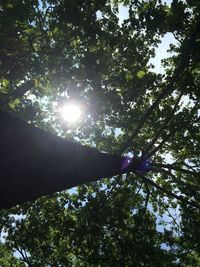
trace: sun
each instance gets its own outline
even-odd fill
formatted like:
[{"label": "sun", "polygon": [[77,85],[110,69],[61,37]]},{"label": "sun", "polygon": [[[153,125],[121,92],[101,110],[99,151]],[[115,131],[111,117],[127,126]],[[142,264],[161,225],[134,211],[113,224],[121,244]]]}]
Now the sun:
[{"label": "sun", "polygon": [[61,114],[64,120],[70,123],[74,123],[78,121],[81,117],[82,113],[80,106],[76,105],[78,104],[72,103],[68,103],[70,104],[66,104],[62,107],[61,112]]}]

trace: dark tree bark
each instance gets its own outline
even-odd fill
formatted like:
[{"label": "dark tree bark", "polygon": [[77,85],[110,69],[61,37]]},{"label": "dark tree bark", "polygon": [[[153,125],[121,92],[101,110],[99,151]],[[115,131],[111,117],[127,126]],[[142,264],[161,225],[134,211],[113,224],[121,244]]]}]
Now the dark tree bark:
[{"label": "dark tree bark", "polygon": [[28,201],[32,201],[41,196],[46,195],[69,188],[106,177],[110,177],[130,171],[140,169],[140,161],[137,159],[131,159],[111,154],[102,153],[95,149],[71,142],[33,126],[16,117],[4,112],[0,112],[0,208],[6,208]]}]

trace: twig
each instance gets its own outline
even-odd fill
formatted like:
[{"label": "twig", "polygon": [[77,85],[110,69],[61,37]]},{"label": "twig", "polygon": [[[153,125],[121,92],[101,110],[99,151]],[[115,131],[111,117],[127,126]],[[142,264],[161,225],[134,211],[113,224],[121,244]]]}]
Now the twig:
[{"label": "twig", "polygon": [[32,266],[29,260],[25,251],[23,253],[23,249],[21,249],[21,248],[17,246],[16,249],[21,255],[22,256],[22,260],[29,266],[27,267],[31,267]]},{"label": "twig", "polygon": [[[181,125],[177,125],[179,126],[175,128],[160,142],[160,144],[150,152],[148,154],[146,157],[149,158],[153,155],[158,151],[160,150],[162,146],[166,143],[166,141],[174,135],[178,130],[189,127],[189,124],[185,122],[184,121]],[[190,123],[193,122],[193,123],[197,123],[200,119],[200,116],[198,119],[194,121],[190,121]]]},{"label": "twig", "polygon": [[184,128],[185,125],[182,125],[182,127],[178,127],[178,129],[176,128],[171,131],[160,143],[159,145],[146,155],[146,158],[149,158],[158,152],[162,147],[168,140],[169,139],[178,131],[176,130],[179,130],[183,128]]},{"label": "twig", "polygon": [[196,172],[192,172],[192,171],[181,168],[172,164],[168,164],[156,163],[152,163],[152,167],[155,167],[153,166],[160,168],[166,168],[168,169],[177,171],[183,173],[192,175],[196,175],[198,173]]},{"label": "twig", "polygon": [[163,131],[166,127],[168,125],[177,109],[177,108],[182,96],[183,96],[183,93],[181,92],[174,106],[174,107],[170,113],[165,120],[165,121],[161,127],[160,129],[155,136],[152,141],[147,148],[144,154],[146,155],[153,147],[159,137]]},{"label": "twig", "polygon": [[150,190],[147,184],[146,183],[146,188],[147,192],[145,200],[145,214],[146,212],[149,201],[150,194]]}]

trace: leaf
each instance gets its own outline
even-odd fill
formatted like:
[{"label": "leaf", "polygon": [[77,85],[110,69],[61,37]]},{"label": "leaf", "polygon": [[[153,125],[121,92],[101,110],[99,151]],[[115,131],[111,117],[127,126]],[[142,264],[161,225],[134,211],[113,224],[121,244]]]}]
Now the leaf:
[{"label": "leaf", "polygon": [[142,79],[145,75],[146,74],[145,71],[141,70],[136,73],[138,74],[136,74],[139,79]]}]

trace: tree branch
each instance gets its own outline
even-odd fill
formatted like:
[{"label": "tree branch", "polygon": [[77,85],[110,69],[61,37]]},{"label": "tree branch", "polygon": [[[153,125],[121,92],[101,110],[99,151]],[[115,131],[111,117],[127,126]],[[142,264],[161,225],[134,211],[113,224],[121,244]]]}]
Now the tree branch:
[{"label": "tree branch", "polygon": [[34,87],[35,83],[33,80],[30,80],[25,82],[20,86],[18,87],[12,92],[8,95],[8,99],[10,97],[12,97],[13,99],[20,98],[27,92],[32,88]]},{"label": "tree branch", "polygon": [[196,40],[197,36],[199,32],[200,24],[200,20],[199,18],[197,22],[196,22],[194,27],[190,34],[189,38],[185,38],[180,50],[179,61],[179,63],[174,72],[173,76],[168,78],[169,82],[163,90],[158,96],[157,98],[140,120],[139,124],[138,125],[135,129],[132,134],[124,144],[122,147],[121,152],[125,152],[124,151],[129,145],[129,144],[140,131],[146,122],[148,118],[152,112],[158,105],[163,98],[172,91],[173,91],[173,86],[178,80],[181,76],[182,73],[187,66],[193,49],[193,46]]},{"label": "tree branch", "polygon": [[9,103],[10,99],[15,100],[13,99],[22,98],[24,94],[34,87],[35,83],[33,80],[30,80],[23,83],[23,84],[19,86],[14,90],[12,91],[8,94],[6,94],[2,96],[2,101],[1,99],[0,103],[2,106],[6,106]]},{"label": "tree branch", "polygon": [[156,147],[150,152],[145,156],[148,158],[150,158],[152,156],[161,149],[161,147],[165,144],[167,140],[171,138],[177,131],[177,130],[181,130],[179,129],[184,128],[185,125],[181,125],[183,126],[178,128],[178,129],[176,128],[171,131],[160,143],[157,147]]},{"label": "tree branch", "polygon": [[183,93],[181,92],[174,106],[174,107],[167,118],[165,120],[163,124],[160,129],[155,136],[152,141],[147,148],[144,154],[146,155],[153,147],[159,137],[165,128],[169,123],[174,115],[175,111],[176,113],[177,108],[182,96],[183,96]]},{"label": "tree branch", "polygon": [[150,194],[150,190],[147,184],[146,185],[146,189],[147,191],[145,201],[145,211],[144,209],[145,213],[146,213],[149,201]]},{"label": "tree branch", "polygon": [[[185,122],[182,122],[184,123],[180,123],[182,124],[177,126],[179,127],[176,127],[161,141],[159,145],[146,155],[147,158],[149,158],[153,155],[158,151],[159,151],[161,147],[165,144],[167,140],[173,136],[177,131],[182,129],[185,128],[189,127],[189,124]],[[190,123],[193,122],[193,123],[197,123],[200,119],[200,117],[194,121],[190,121]]]},{"label": "tree branch", "polygon": [[[164,169],[161,169],[157,170],[158,173],[162,173],[167,175],[170,176],[172,181],[177,184],[183,186],[187,188],[189,187],[192,188],[193,186],[193,189],[196,189],[196,186],[194,185],[192,185],[181,180],[177,178],[176,177],[171,171],[168,171]],[[156,173],[156,170],[154,170],[155,171]]]},{"label": "tree branch", "polygon": [[194,175],[198,174],[198,172],[192,172],[192,171],[181,168],[172,164],[168,164],[156,163],[152,163],[152,167],[155,167],[153,166],[160,168],[166,168],[170,170],[174,170],[179,172],[187,174]]},{"label": "tree branch", "polygon": [[124,157],[114,154],[102,153],[96,149],[81,145],[62,138],[45,131],[23,121],[5,112],[0,112],[0,145],[1,149],[0,158],[0,186],[0,208],[6,208],[28,201],[32,201],[41,196],[50,194],[70,188],[75,186],[129,172],[139,171],[142,167],[142,160],[136,157],[132,158]]},{"label": "tree branch", "polygon": [[179,196],[167,189],[166,189],[163,187],[157,184],[153,181],[137,173],[135,174],[139,176],[140,176],[144,182],[145,183],[150,185],[154,187],[168,196],[176,199],[183,203],[196,208],[200,209],[200,206],[193,201],[189,201],[185,198],[183,196]]},{"label": "tree branch", "polygon": [[21,249],[21,248],[17,246],[16,249],[20,254],[22,256],[22,260],[29,266],[27,267],[31,267],[32,266],[29,260],[25,251],[23,253],[23,249]]}]

